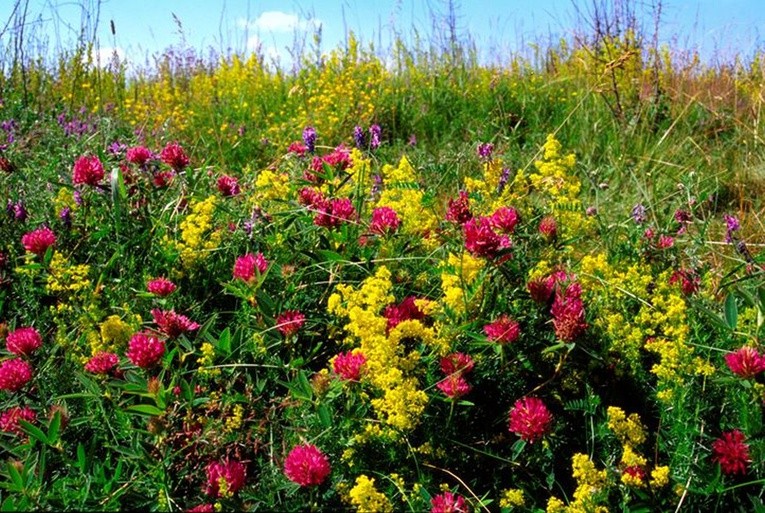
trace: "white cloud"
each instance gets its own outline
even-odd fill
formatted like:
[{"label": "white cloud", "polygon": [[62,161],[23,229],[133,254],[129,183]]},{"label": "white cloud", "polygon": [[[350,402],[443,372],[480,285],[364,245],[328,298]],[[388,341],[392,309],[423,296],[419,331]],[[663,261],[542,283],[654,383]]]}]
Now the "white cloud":
[{"label": "white cloud", "polygon": [[254,20],[248,20],[244,18],[239,18],[236,23],[238,27],[243,28],[261,30],[271,32],[290,32],[296,29],[304,30],[321,25],[320,20],[314,18],[301,20],[298,15],[279,11],[265,11]]},{"label": "white cloud", "polygon": [[[118,63],[124,63],[126,56],[124,49],[120,47],[99,47],[92,55],[93,63],[103,67],[109,66],[115,62],[115,58]],[[84,57],[83,60],[86,61],[88,57]]]}]

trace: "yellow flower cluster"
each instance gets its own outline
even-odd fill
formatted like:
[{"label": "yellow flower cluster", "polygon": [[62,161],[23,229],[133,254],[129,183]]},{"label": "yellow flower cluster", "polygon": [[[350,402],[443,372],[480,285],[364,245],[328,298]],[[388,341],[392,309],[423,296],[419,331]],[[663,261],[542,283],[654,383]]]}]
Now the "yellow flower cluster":
[{"label": "yellow flower cluster", "polygon": [[548,500],[546,513],[608,513],[608,508],[597,504],[606,498],[604,492],[607,485],[607,470],[598,470],[588,456],[578,452],[572,459],[572,474],[577,483],[573,496],[573,501],[567,506],[559,499],[552,497]]},{"label": "yellow flower cluster", "polygon": [[101,323],[100,330],[100,338],[95,338],[93,343],[91,343],[91,353],[94,355],[100,351],[106,351],[115,352],[126,347],[129,340],[135,331],[132,326],[124,321],[118,315],[111,315]]},{"label": "yellow flower cluster", "polygon": [[234,432],[240,429],[243,424],[244,407],[240,404],[236,404],[233,408],[230,415],[226,417],[225,422],[224,431],[228,433]]},{"label": "yellow flower cluster", "polygon": [[349,336],[346,342],[357,345],[366,358],[367,378],[381,396],[372,399],[371,404],[380,419],[389,429],[368,431],[370,435],[378,434],[395,438],[397,430],[404,431],[410,430],[417,425],[427,402],[427,395],[419,387],[418,381],[413,372],[421,354],[416,350],[407,351],[402,339],[414,336],[438,347],[442,347],[432,328],[427,328],[418,321],[405,321],[391,330],[390,334],[386,335],[387,321],[380,313],[383,307],[393,302],[394,298],[390,291],[392,287],[390,270],[383,266],[377,269],[376,273],[365,280],[357,290],[344,284],[338,285],[335,293],[330,296],[328,303],[329,313],[349,319],[345,329]]},{"label": "yellow flower cluster", "polygon": [[673,390],[685,383],[685,378],[694,375],[711,375],[715,369],[709,362],[694,356],[693,347],[688,344],[689,325],[686,313],[687,307],[681,292],[669,283],[670,271],[665,271],[654,278],[648,264],[632,264],[621,270],[609,264],[603,254],[585,256],[581,262],[581,283],[601,311],[595,322],[603,329],[611,341],[611,350],[624,356],[627,363],[634,369],[641,366],[641,349],[656,353],[662,358],[651,370],[659,379],[659,400],[668,401],[673,397]]},{"label": "yellow flower cluster", "polygon": [[377,490],[375,486],[375,479],[362,474],[356,478],[355,485],[348,493],[348,500],[356,508],[359,513],[388,513],[393,511],[393,507],[389,499],[382,493]]},{"label": "yellow flower cluster", "polygon": [[501,498],[499,504],[501,508],[506,508],[523,507],[525,504],[525,499],[523,491],[519,489],[506,489],[503,493]]},{"label": "yellow flower cluster", "polygon": [[545,196],[549,198],[549,205],[555,218],[558,223],[559,231],[564,239],[577,235],[581,235],[587,233],[593,225],[592,219],[586,216],[579,197],[581,186],[579,179],[572,173],[576,162],[575,154],[561,155],[562,144],[550,133],[542,149],[543,153],[542,159],[533,162],[537,172],[529,174],[528,179],[533,190],[541,192]]},{"label": "yellow flower cluster", "polygon": [[450,253],[441,267],[441,286],[443,293],[442,303],[456,314],[465,314],[471,305],[480,300],[481,289],[476,282],[479,274],[486,264],[484,259],[474,257],[467,253],[456,255]]},{"label": "yellow flower cluster", "polygon": [[202,355],[196,360],[199,367],[198,371],[200,375],[212,377],[220,374],[220,369],[216,368],[209,368],[213,365],[215,358],[215,347],[210,343],[205,341],[200,348]]},{"label": "yellow flower cluster", "polygon": [[174,241],[168,240],[169,244],[178,251],[182,264],[188,270],[206,258],[206,253],[215,249],[219,246],[221,239],[221,233],[216,230],[212,230],[214,213],[216,204],[216,197],[212,195],[202,201],[192,203],[190,213],[180,222],[180,240]]},{"label": "yellow flower cluster", "polygon": [[91,281],[88,277],[90,270],[90,266],[85,264],[71,264],[68,260],[62,253],[55,251],[50,262],[49,273],[46,279],[46,291],[50,294],[69,297],[91,289]]},{"label": "yellow flower cluster", "polygon": [[[627,416],[622,408],[614,407],[609,407],[607,411],[608,419],[608,428],[616,435],[623,447],[621,462],[622,468],[635,467],[645,468],[647,464],[647,459],[636,452],[636,447],[646,440],[645,429],[636,413]],[[650,485],[655,488],[664,487],[669,481],[669,467],[660,466],[654,468],[651,473]],[[622,472],[621,481],[628,486],[641,487],[646,484],[639,475]]]},{"label": "yellow flower cluster", "polygon": [[288,175],[284,173],[278,173],[269,169],[263,169],[258,175],[255,182],[255,189],[254,193],[251,197],[255,204],[260,205],[276,200],[280,200],[284,201],[290,197],[290,180]]},{"label": "yellow flower cluster", "polygon": [[396,168],[388,164],[383,166],[384,189],[377,203],[378,207],[386,206],[396,211],[401,221],[400,233],[410,235],[428,236],[438,226],[438,217],[423,204],[424,193],[416,184],[416,173],[406,157],[402,156]]}]

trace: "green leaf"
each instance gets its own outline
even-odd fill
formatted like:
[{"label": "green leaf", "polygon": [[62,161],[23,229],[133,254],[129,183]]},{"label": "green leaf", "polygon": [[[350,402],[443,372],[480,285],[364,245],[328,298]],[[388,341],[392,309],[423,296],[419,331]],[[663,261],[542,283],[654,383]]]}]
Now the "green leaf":
[{"label": "green leaf", "polygon": [[738,314],[738,310],[735,296],[732,294],[728,294],[725,300],[724,308],[725,320],[728,326],[731,330],[735,330],[737,323]]},{"label": "green leaf", "polygon": [[332,419],[329,410],[325,404],[321,404],[318,408],[318,412],[319,418],[322,424],[326,428],[332,427]]},{"label": "green leaf", "polygon": [[161,409],[153,405],[145,404],[141,404],[137,405],[133,405],[126,408],[126,411],[135,412],[141,414],[149,415],[154,416],[158,416],[164,414],[164,410]]},{"label": "green leaf", "polygon": [[81,472],[84,474],[86,470],[87,465],[87,461],[84,447],[82,443],[78,443],[77,450],[77,465]]},{"label": "green leaf", "polygon": [[8,462],[6,466],[10,479],[19,492],[24,489],[23,479],[20,473],[13,463]]},{"label": "green leaf", "polygon": [[19,425],[26,434],[46,445],[48,441],[47,435],[39,428],[28,422],[24,420],[19,420]]},{"label": "green leaf", "polygon": [[53,445],[57,443],[59,438],[62,415],[60,411],[56,411],[53,416],[48,426],[47,435],[47,440],[50,445]]},{"label": "green leaf", "polygon": [[217,345],[218,349],[226,355],[229,355],[231,352],[231,333],[229,328],[227,326],[221,333],[218,339]]}]

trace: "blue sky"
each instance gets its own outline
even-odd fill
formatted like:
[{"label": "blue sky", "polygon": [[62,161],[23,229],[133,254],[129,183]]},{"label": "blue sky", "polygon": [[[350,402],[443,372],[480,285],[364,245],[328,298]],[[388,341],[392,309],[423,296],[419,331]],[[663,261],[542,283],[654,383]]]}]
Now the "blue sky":
[{"label": "blue sky", "polygon": [[[48,48],[70,47],[81,26],[96,26],[98,45],[103,56],[115,51],[135,64],[150,62],[149,56],[182,41],[198,50],[206,49],[247,51],[257,48],[264,54],[285,64],[290,60],[289,48],[294,48],[296,40],[310,46],[314,29],[321,26],[323,51],[342,45],[346,30],[352,30],[365,42],[373,42],[378,49],[387,50],[394,31],[410,39],[414,29],[427,39],[434,33],[432,13],[444,15],[446,2],[440,0],[101,0],[98,23],[93,19],[99,0],[21,0],[22,6],[28,2],[28,30],[48,41]],[[461,35],[470,34],[485,58],[490,60],[509,53],[526,51],[531,43],[570,35],[577,26],[574,4],[585,10],[592,0],[457,0],[457,26]],[[723,58],[738,54],[748,57],[761,45],[760,27],[765,28],[765,0],[663,0],[662,38],[676,49],[697,48],[706,59]],[[9,17],[16,0],[0,0],[0,29]],[[650,4],[658,0],[643,0],[640,4]],[[110,33],[112,20],[116,34]]]}]

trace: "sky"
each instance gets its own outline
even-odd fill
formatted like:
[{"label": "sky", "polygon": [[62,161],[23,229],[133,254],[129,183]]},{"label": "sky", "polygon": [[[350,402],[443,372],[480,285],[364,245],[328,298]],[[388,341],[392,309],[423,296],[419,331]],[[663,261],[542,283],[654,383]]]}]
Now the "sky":
[{"label": "sky", "polygon": [[[188,46],[206,54],[208,50],[248,52],[256,51],[287,68],[291,60],[291,49],[312,47],[314,32],[321,30],[321,50],[325,52],[344,44],[347,31],[352,31],[365,43],[373,43],[377,51],[386,52],[395,33],[410,41],[418,34],[426,41],[443,34],[448,10],[446,0],[0,0],[0,42],[6,45],[22,9],[26,6],[26,37],[45,42],[49,51],[72,47],[82,27],[95,36],[98,50],[105,60],[114,53],[133,65],[150,64],[152,56],[170,47]],[[488,62],[500,62],[510,54],[527,52],[532,44],[571,36],[582,24],[575,12],[587,12],[594,3],[601,5],[609,0],[454,0],[457,35],[462,39],[469,35],[474,41],[482,58]],[[662,0],[660,38],[676,50],[697,49],[707,62],[726,59],[737,54],[748,58],[763,44],[760,28],[765,29],[765,0]],[[638,0],[638,13],[643,13],[652,30],[651,6],[660,0]]]}]

